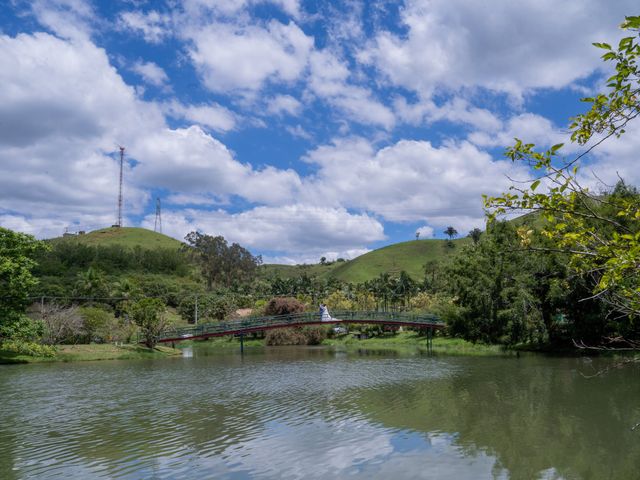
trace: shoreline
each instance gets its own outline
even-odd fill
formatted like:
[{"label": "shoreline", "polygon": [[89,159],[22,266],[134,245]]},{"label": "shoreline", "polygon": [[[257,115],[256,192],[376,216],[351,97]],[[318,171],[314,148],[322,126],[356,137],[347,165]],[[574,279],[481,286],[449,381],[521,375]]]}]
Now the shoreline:
[{"label": "shoreline", "polygon": [[169,357],[182,355],[181,350],[159,345],[152,350],[142,346],[133,344],[126,344],[121,346],[117,346],[113,344],[81,344],[77,345],[62,345],[56,346],[57,352],[55,356],[51,357],[38,357],[0,350],[0,365],[32,364],[39,363],[68,362],[87,361],[120,360],[148,359]]}]

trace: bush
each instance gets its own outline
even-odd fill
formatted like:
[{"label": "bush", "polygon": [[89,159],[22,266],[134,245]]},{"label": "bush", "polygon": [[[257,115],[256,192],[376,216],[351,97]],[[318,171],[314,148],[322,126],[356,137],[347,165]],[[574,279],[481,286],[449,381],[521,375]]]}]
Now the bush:
[{"label": "bush", "polygon": [[265,337],[265,344],[271,346],[296,345],[317,345],[321,344],[323,340],[327,338],[327,328],[322,326],[308,326],[306,327],[282,328],[267,331]]},{"label": "bush", "polygon": [[298,313],[302,313],[305,309],[305,305],[296,299],[295,298],[277,297],[269,301],[264,310],[265,315],[282,315]]},{"label": "bush", "polygon": [[33,342],[18,340],[6,340],[0,345],[0,349],[5,351],[23,355],[28,355],[36,357],[54,357],[57,352],[54,346],[43,345]]}]

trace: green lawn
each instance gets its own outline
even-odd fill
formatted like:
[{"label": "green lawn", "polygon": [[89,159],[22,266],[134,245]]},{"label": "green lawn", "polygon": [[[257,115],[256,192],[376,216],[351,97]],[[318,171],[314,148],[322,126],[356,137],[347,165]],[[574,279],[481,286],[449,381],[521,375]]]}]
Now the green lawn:
[{"label": "green lawn", "polygon": [[110,344],[91,344],[87,345],[62,345],[57,347],[57,353],[55,357],[34,357],[27,355],[22,355],[11,352],[0,350],[0,364],[40,363],[62,361],[62,362],[79,361],[112,360],[116,360],[154,358],[181,355],[179,350],[162,346],[158,346],[152,350],[142,346],[136,345],[129,345],[117,346]]}]

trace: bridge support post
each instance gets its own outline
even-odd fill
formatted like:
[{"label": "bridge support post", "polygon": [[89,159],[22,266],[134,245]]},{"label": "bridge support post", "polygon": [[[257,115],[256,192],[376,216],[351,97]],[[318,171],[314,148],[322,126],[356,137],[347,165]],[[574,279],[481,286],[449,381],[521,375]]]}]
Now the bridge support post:
[{"label": "bridge support post", "polygon": [[244,334],[240,334],[240,350],[242,355],[244,352],[244,343],[243,345]]}]

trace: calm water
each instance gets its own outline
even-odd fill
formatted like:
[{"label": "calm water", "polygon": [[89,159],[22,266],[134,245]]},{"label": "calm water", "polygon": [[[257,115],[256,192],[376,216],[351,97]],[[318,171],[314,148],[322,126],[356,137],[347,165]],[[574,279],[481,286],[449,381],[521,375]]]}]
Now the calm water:
[{"label": "calm water", "polygon": [[0,367],[0,478],[130,479],[153,478],[290,478],[416,478],[453,479],[501,478],[640,479],[640,428],[631,430],[640,420],[640,368],[632,366],[590,379],[582,377],[606,365],[609,360],[533,357],[519,358],[465,358],[346,353],[306,348],[279,348],[247,353],[207,354],[206,350],[194,350],[191,357],[150,361],[102,362]]}]

